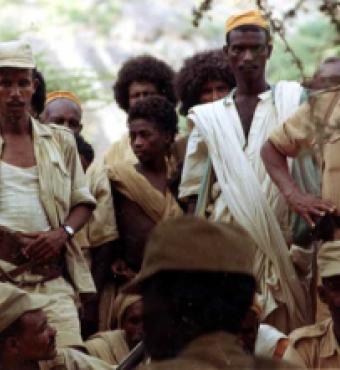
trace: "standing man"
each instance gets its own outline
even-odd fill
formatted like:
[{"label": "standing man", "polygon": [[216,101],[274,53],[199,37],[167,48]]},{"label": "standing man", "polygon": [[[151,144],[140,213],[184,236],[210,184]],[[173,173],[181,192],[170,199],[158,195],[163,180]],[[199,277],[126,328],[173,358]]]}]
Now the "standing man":
[{"label": "standing man", "polygon": [[289,214],[287,206],[267,174],[260,157],[260,149],[272,129],[278,125],[298,107],[302,90],[299,84],[282,81],[272,88],[265,79],[265,68],[272,51],[272,46],[268,23],[258,11],[248,11],[228,18],[226,25],[226,43],[224,49],[231,70],[236,80],[236,87],[226,98],[216,102],[195,107],[189,113],[189,119],[194,128],[189,139],[179,196],[195,203],[199,194],[199,201],[197,205],[198,214],[216,221],[239,224],[247,231],[257,245],[257,256],[253,271],[259,284],[263,313],[261,319],[287,333],[292,329],[302,325],[309,320],[305,293],[294,269],[282,231],[289,237]]},{"label": "standing man", "polygon": [[20,41],[0,43],[0,127],[1,131],[0,192],[0,225],[18,233],[18,242],[12,244],[13,249],[9,250],[4,242],[0,247],[0,272],[1,280],[20,285],[27,291],[43,294],[54,300],[45,309],[51,323],[57,330],[57,346],[82,346],[77,308],[75,302],[75,289],[80,293],[94,292],[94,285],[86,263],[79,248],[72,240],[73,235],[87,222],[95,206],[95,202],[86,185],[73,136],[67,129],[54,125],[42,125],[30,116],[31,101],[36,85],[31,71],[35,67],[30,46]]},{"label": "standing man", "polygon": [[[215,224],[198,218],[182,217],[175,220],[170,220],[159,225],[153,231],[147,244],[145,256],[140,274],[124,290],[141,294],[143,298],[144,312],[143,316],[144,340],[147,352],[151,358],[150,365],[145,368],[152,370],[189,369],[271,369],[280,368],[280,364],[270,359],[262,359],[245,353],[237,336],[241,331],[242,322],[253,301],[256,283],[252,273],[255,251],[254,245],[241,228],[231,225]],[[207,249],[207,245],[213,246],[213,253]]]}]

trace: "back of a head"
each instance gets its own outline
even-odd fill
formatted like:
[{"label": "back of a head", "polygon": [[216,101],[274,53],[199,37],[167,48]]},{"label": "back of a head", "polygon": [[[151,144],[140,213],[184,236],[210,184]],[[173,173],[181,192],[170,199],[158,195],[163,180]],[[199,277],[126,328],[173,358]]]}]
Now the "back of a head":
[{"label": "back of a head", "polygon": [[[241,327],[241,322],[252,302],[255,289],[255,280],[252,274],[252,263],[255,249],[253,244],[242,229],[238,227],[212,223],[202,219],[187,216],[166,222],[155,228],[146,247],[145,255],[140,275],[125,289],[139,292],[143,295],[144,305],[144,321],[146,345],[154,358],[164,358],[173,356],[193,339],[201,335],[218,331],[223,331],[235,334],[239,332]],[[154,325],[156,317],[160,318],[158,324]],[[161,336],[166,332],[167,337]]]}]

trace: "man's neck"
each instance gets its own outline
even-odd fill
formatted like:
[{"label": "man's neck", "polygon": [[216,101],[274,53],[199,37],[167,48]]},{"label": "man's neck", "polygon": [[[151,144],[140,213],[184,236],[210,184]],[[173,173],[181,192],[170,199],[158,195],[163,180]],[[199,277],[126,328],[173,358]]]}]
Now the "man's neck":
[{"label": "man's neck", "polygon": [[0,116],[0,126],[2,135],[15,135],[30,134],[30,119],[28,114],[19,119],[9,118],[5,117],[1,118]]},{"label": "man's neck", "polygon": [[166,163],[164,157],[162,155],[157,158],[156,157],[153,161],[143,162],[139,162],[136,167],[140,172],[145,173],[161,174],[165,172],[166,172]]},{"label": "man's neck", "polygon": [[243,80],[237,81],[237,85],[236,92],[237,96],[252,96],[256,95],[256,96],[269,89],[269,85],[264,78],[259,81],[247,81]]}]

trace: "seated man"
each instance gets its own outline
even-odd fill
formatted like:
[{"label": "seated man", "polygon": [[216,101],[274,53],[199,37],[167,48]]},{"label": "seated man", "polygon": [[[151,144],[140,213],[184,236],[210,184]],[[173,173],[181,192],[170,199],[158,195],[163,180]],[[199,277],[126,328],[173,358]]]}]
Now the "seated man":
[{"label": "seated man", "polygon": [[1,132],[0,225],[8,229],[8,234],[15,232],[17,239],[10,247],[5,243],[0,243],[0,281],[6,281],[21,286],[24,290],[43,294],[53,299],[45,310],[50,321],[57,329],[57,346],[82,345],[77,307],[75,301],[78,293],[89,293],[94,291],[94,284],[85,260],[78,245],[71,240],[73,236],[88,220],[95,206],[95,201],[88,190],[77,152],[74,137],[67,129],[56,125],[44,125],[30,116],[32,96],[36,85],[32,72],[35,66],[30,46],[20,41],[0,43],[0,124]]},{"label": "seated man", "polygon": [[144,339],[147,352],[152,359],[147,369],[201,369],[271,369],[280,368],[280,363],[270,359],[262,359],[245,353],[237,337],[240,333],[242,321],[253,300],[256,282],[252,274],[255,251],[254,243],[247,237],[245,231],[236,226],[217,224],[198,218],[182,217],[159,224],[153,231],[148,241],[141,271],[137,278],[124,288],[125,292],[142,294],[144,309],[143,317]]},{"label": "seated man", "polygon": [[44,112],[42,114],[42,123],[54,123],[58,125],[66,126],[76,134],[80,133],[82,129],[81,119],[82,117],[82,111],[80,99],[73,93],[68,91],[56,91],[48,93],[46,100]]},{"label": "seated man", "polygon": [[331,317],[317,324],[301,328],[294,331],[290,334],[290,343],[284,356],[286,360],[301,367],[311,369],[335,369],[340,367],[340,355],[339,350],[340,336],[340,254],[338,242],[329,242],[322,246],[317,259],[318,261],[319,274],[321,278],[318,289],[320,298],[328,307],[331,315]]},{"label": "seated man", "polygon": [[136,295],[129,295],[119,294],[114,304],[114,312],[117,325],[117,329],[111,331],[101,332],[94,335],[85,342],[86,348],[89,354],[99,358],[113,365],[117,365],[123,361],[128,355],[131,350],[141,341],[143,332],[142,327],[142,301],[140,296]]},{"label": "seated man", "polygon": [[30,295],[24,291],[8,284],[0,283],[0,367],[4,370],[78,370],[86,369],[89,370],[113,370],[114,367],[93,357],[87,356],[80,352],[72,349],[63,349],[57,350],[56,345],[56,330],[49,325],[47,318],[42,309],[48,305],[48,299],[40,295]]}]

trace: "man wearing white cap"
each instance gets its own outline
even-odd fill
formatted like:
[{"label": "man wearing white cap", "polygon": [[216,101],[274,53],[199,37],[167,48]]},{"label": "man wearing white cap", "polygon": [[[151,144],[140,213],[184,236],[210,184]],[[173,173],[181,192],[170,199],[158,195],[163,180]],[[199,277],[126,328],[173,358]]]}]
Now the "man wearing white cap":
[{"label": "man wearing white cap", "polygon": [[88,267],[79,248],[72,240],[73,234],[81,228],[89,218],[95,206],[95,202],[86,185],[73,135],[67,128],[55,125],[43,125],[29,115],[31,100],[37,83],[32,77],[32,72],[35,67],[30,46],[22,41],[0,42],[0,156],[0,225],[17,234],[17,240],[9,247],[5,242],[0,245],[0,280],[18,284],[28,291],[38,292],[55,299],[54,303],[48,305],[45,309],[50,321],[57,329],[57,346],[82,345],[78,314],[75,303],[75,288],[81,293],[94,292],[94,285]]},{"label": "man wearing white cap", "polygon": [[115,368],[104,362],[72,349],[56,350],[56,330],[49,325],[47,318],[43,310],[49,303],[47,298],[41,295],[31,295],[22,290],[8,284],[0,283],[0,368],[4,370],[76,370],[85,369],[89,370],[93,369],[104,370],[114,369]]},{"label": "man wearing white cap", "polygon": [[332,317],[314,325],[308,326],[298,329],[290,334],[290,344],[285,352],[284,359],[303,368],[316,369],[336,369],[340,368],[340,251],[338,241],[332,241],[324,244],[321,248],[317,259],[320,278],[318,290],[320,298],[328,307]]},{"label": "man wearing white cap", "polygon": [[[257,10],[250,10],[229,17],[226,26],[224,51],[230,68],[236,80],[236,87],[224,98],[212,103],[196,106],[189,111],[188,118],[193,128],[188,143],[181,181],[179,197],[189,201],[192,205],[198,199],[195,213],[215,221],[239,224],[246,230],[257,245],[257,255],[254,273],[259,285],[263,309],[261,320],[270,324],[287,333],[309,321],[310,317],[306,302],[306,294],[300,282],[290,257],[286,241],[291,239],[288,207],[267,174],[260,156],[260,150],[270,131],[277,126],[298,107],[303,89],[298,83],[282,81],[275,86],[270,86],[266,79],[266,64],[272,52],[272,45],[269,24],[262,14]],[[303,263],[307,263],[312,254],[305,253]]]}]

